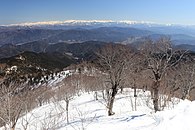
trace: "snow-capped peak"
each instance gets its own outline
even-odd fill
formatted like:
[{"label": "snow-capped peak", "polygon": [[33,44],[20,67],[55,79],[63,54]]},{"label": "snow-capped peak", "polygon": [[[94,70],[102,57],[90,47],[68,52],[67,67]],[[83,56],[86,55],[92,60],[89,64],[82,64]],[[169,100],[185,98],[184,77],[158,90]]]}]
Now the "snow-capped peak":
[{"label": "snow-capped peak", "polygon": [[35,22],[28,22],[24,23],[14,24],[6,25],[9,26],[30,26],[45,25],[53,25],[68,24],[77,24],[92,23],[102,23],[115,22],[111,20],[66,20],[64,21],[49,21]]},{"label": "snow-capped peak", "polygon": [[153,22],[149,22],[141,21],[142,22],[135,21],[125,20],[121,21],[105,20],[67,20],[63,21],[51,21],[35,22],[28,22],[26,23],[12,24],[6,26],[36,26],[51,25],[86,25],[101,24],[127,24],[131,25],[132,24],[154,24]]},{"label": "snow-capped peak", "polygon": [[144,21],[135,21],[123,20],[124,21],[119,21],[119,23],[132,24],[156,24],[154,22]]}]

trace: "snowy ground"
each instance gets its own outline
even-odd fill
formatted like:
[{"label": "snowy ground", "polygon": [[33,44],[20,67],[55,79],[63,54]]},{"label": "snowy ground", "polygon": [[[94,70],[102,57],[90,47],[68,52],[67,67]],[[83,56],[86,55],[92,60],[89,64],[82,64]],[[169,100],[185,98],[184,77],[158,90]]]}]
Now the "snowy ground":
[{"label": "snowy ground", "polygon": [[[105,101],[101,97],[101,93],[98,93],[100,98],[97,102],[94,99],[93,93],[85,93],[80,96],[76,96],[70,103],[69,112],[69,123],[66,122],[65,101],[58,102],[54,102],[35,109],[24,116],[20,119],[16,127],[17,130],[23,130],[26,126],[28,130],[195,130],[195,125],[193,122],[195,118],[195,102],[186,101],[181,101],[178,105],[174,106],[175,103],[178,103],[179,99],[174,99],[174,105],[171,101],[168,108],[164,111],[156,113],[153,112],[152,107],[151,100],[148,92],[142,92],[142,90],[139,90],[137,102],[137,111],[135,111],[134,100],[132,90],[126,89],[124,93],[118,95],[115,103],[114,104],[114,109],[115,115],[111,116],[107,116],[107,111],[105,105]],[[27,122],[29,123],[27,126]]]}]

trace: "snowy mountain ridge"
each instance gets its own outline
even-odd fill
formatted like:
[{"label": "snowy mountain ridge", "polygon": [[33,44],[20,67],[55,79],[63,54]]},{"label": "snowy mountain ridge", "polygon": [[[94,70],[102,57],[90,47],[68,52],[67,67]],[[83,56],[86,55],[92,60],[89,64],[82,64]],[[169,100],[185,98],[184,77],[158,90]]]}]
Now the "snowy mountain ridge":
[{"label": "snowy mountain ridge", "polygon": [[[67,25],[71,26],[72,24],[72,26],[79,25],[77,26],[86,25],[84,26],[91,25],[101,24],[108,25],[123,25],[121,24],[125,25],[129,25],[142,24],[151,25],[149,26],[156,25],[164,25],[162,24],[157,24],[153,22],[143,21],[138,21],[124,20],[120,21],[106,20],[66,20],[64,21],[51,21],[35,22],[29,22],[16,24],[4,25],[5,26],[33,26],[55,25]],[[172,24],[166,24],[169,26]]]}]

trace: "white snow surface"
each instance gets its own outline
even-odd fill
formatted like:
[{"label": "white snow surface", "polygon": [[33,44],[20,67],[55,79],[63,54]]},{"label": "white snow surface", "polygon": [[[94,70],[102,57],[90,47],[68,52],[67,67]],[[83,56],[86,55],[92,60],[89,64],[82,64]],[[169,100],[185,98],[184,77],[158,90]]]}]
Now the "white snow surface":
[{"label": "white snow surface", "polygon": [[[65,102],[63,101],[50,103],[35,109],[22,117],[21,117],[16,126],[16,130],[23,130],[23,127],[26,122],[29,122],[27,130],[75,130],[195,130],[195,124],[193,123],[195,119],[195,101],[190,101],[186,100],[182,101],[178,99],[173,99],[174,104],[179,101],[179,104],[175,105],[170,102],[169,107],[162,111],[155,113],[153,112],[151,100],[149,96],[149,92],[144,92],[140,89],[138,93],[137,104],[137,112],[133,106],[135,98],[133,96],[133,89],[126,89],[122,94],[118,94],[115,101],[113,110],[116,114],[112,116],[107,116],[107,110],[105,106],[105,103],[101,96],[101,92],[98,92],[98,96],[99,100],[95,101],[93,92],[89,93],[84,93],[78,96],[75,96],[73,100],[70,101],[69,112],[69,123],[66,122]],[[0,130],[4,130],[1,127]]]},{"label": "white snow surface", "polygon": [[[51,76],[48,82],[48,86],[55,86],[68,76],[72,74],[71,71],[72,70],[64,70],[66,71],[62,71],[56,74],[58,75],[54,76],[54,79],[51,79]],[[60,74],[60,78],[59,76]]]}]

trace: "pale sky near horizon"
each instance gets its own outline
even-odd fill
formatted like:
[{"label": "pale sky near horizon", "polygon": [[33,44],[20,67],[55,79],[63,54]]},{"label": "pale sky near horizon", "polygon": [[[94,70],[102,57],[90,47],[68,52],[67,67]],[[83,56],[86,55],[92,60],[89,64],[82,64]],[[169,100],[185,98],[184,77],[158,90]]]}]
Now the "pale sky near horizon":
[{"label": "pale sky near horizon", "polygon": [[0,0],[0,25],[13,24],[27,22],[49,21],[74,20],[111,20],[118,21],[123,20],[144,21],[148,21],[157,23],[170,24],[180,24],[187,25],[191,24],[195,25],[195,0]]}]

